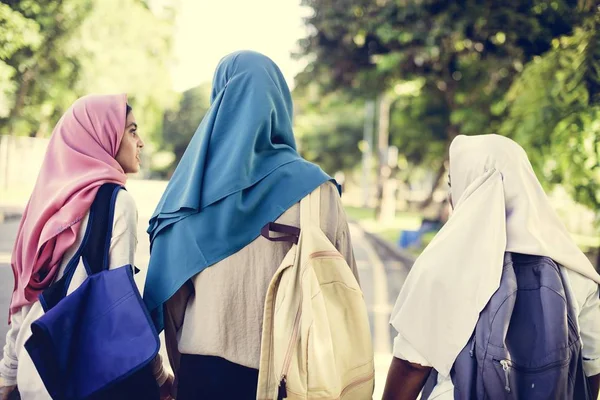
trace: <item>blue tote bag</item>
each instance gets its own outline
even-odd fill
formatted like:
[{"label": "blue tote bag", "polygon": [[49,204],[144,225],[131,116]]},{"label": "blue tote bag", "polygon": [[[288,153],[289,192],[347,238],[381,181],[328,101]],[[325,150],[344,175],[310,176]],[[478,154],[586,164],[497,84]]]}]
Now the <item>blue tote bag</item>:
[{"label": "blue tote bag", "polygon": [[[156,385],[149,365],[159,351],[160,341],[133,278],[133,266],[129,265],[114,269],[108,270],[108,255],[113,223],[116,196],[123,187],[113,184],[105,184],[99,190],[90,211],[88,224],[82,244],[66,268],[63,277],[48,288],[39,298],[46,313],[31,325],[32,335],[25,345],[47,390],[53,399],[93,399],[126,397],[123,391],[132,390],[131,386],[144,382]],[[81,286],[67,296],[68,287],[81,258],[89,276]],[[142,395],[143,390],[134,398],[148,398],[152,397]]]}]

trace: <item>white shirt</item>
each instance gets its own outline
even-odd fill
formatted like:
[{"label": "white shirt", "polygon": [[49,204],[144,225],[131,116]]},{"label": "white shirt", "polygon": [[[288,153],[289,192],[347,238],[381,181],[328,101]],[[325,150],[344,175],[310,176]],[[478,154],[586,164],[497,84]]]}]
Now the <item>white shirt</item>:
[{"label": "white shirt", "polygon": [[[44,400],[51,399],[24,345],[31,335],[31,324],[45,314],[41,305],[39,300],[31,305],[25,306],[11,316],[11,327],[7,335],[3,358],[0,362],[0,374],[6,386],[17,385],[22,399],[27,400]],[[118,194],[116,199],[112,234],[109,251],[109,270],[130,264],[134,266],[134,256],[137,244],[137,224],[138,216],[135,202],[130,193],[122,189]],[[71,247],[64,255],[56,279],[62,276],[67,265],[79,247],[86,231],[88,220],[87,213],[81,223],[75,243]],[[68,295],[79,287],[88,276],[81,260],[80,260],[68,289]],[[162,369],[162,364],[159,357],[155,361],[155,375],[160,385],[166,378]]]}]

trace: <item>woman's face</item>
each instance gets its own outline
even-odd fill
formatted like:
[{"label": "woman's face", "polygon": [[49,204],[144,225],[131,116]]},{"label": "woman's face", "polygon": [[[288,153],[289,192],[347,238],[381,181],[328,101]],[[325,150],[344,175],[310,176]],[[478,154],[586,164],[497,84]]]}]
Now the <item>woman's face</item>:
[{"label": "woman's face", "polygon": [[144,145],[142,139],[138,136],[137,129],[137,124],[132,111],[130,111],[127,116],[124,134],[119,149],[115,158],[123,169],[125,173],[137,173],[140,168],[140,152]]}]

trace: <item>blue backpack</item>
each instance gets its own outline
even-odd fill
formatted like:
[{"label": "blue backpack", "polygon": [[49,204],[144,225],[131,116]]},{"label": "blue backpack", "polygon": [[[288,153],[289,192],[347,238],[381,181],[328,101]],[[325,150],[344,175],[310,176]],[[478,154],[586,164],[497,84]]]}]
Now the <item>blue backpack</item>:
[{"label": "blue backpack", "polygon": [[[158,353],[160,341],[133,278],[133,269],[131,265],[109,270],[108,263],[116,197],[121,187],[115,184],[104,184],[99,190],[90,210],[87,228],[81,246],[68,264],[62,277],[43,292],[39,299],[46,313],[31,325],[32,335],[25,345],[48,392],[53,399],[63,400],[136,398],[141,399],[159,398],[158,387],[152,373],[150,363]],[[81,258],[89,276],[81,286],[67,296],[68,287]]]},{"label": "blue backpack", "polygon": [[[564,399],[591,400],[587,379],[583,370],[582,347],[572,295],[562,276],[558,265],[551,259],[546,257],[506,253],[500,286],[481,313],[472,336],[454,363],[451,373],[454,389],[454,398],[458,400],[477,399],[516,399],[537,400]],[[427,400],[437,380],[437,373],[433,371],[425,385],[422,398]]]}]

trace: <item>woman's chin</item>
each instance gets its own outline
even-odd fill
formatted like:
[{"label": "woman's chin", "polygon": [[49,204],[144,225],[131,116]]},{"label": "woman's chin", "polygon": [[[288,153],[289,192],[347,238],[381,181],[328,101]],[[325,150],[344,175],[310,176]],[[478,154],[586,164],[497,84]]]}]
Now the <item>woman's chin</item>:
[{"label": "woman's chin", "polygon": [[134,167],[127,168],[124,172],[129,175],[137,174],[140,170],[141,169],[140,165],[138,165]]}]

